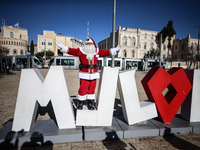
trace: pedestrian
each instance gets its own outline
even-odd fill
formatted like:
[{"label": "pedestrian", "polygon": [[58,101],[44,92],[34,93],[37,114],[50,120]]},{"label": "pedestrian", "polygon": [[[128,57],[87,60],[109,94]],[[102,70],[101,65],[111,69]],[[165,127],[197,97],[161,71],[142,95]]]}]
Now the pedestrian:
[{"label": "pedestrian", "polygon": [[26,68],[27,67],[27,63],[25,61],[24,68]]},{"label": "pedestrian", "polygon": [[13,64],[12,70],[15,71],[15,61]]},{"label": "pedestrian", "polygon": [[7,63],[6,68],[7,74],[9,74],[9,65]]},{"label": "pedestrian", "polygon": [[71,55],[78,56],[80,61],[79,70],[80,85],[78,93],[78,103],[77,107],[78,109],[82,109],[84,104],[87,99],[88,101],[88,109],[90,110],[94,110],[95,89],[96,87],[96,79],[98,79],[100,77],[97,69],[97,60],[99,57],[103,57],[112,55],[116,55],[117,53],[121,48],[122,47],[117,46],[116,48],[112,48],[107,50],[102,50],[96,47],[96,45],[92,38],[87,38],[83,47],[77,48],[69,48],[69,47],[62,44],[56,43],[58,47],[62,48],[59,50],[63,53],[67,53]]},{"label": "pedestrian", "polygon": [[3,64],[3,73],[5,73],[6,67],[5,61]]}]

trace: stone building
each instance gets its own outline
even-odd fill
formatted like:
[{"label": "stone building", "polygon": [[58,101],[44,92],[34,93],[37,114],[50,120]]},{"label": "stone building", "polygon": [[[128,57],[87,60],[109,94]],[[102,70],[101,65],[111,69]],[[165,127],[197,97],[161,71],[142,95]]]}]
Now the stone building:
[{"label": "stone building", "polygon": [[28,50],[29,41],[28,32],[26,29],[19,28],[19,26],[15,27],[11,26],[2,26],[0,30],[0,45],[1,45],[9,49],[10,50],[8,55],[26,55]]},{"label": "stone building", "polygon": [[187,61],[188,55],[186,54],[191,53],[193,53],[191,54],[196,55],[197,53],[198,39],[192,38],[191,39],[190,34],[188,34],[188,36],[184,39],[177,39],[173,40],[173,60],[182,60]]},{"label": "stone building", "polygon": [[[160,46],[158,45],[157,44],[155,40],[158,33],[158,31],[145,30],[139,29],[141,28],[136,29],[132,28],[122,28],[120,25],[115,33],[115,46],[120,45],[122,48],[118,54],[118,57],[121,58],[143,58],[145,54],[153,49],[159,49]],[[103,40],[98,43],[98,47],[101,49],[111,48],[112,46],[112,33],[111,33],[109,38]],[[162,48],[161,55],[162,59],[166,59],[166,58],[168,55],[168,51],[167,47],[168,43],[168,40],[165,40],[164,44],[162,44]],[[175,40],[175,35],[171,40],[171,46],[173,42],[174,38]],[[169,58],[171,55],[171,49],[169,52]]]},{"label": "stone building", "polygon": [[39,34],[38,36],[37,43],[37,52],[40,52],[45,50],[47,51],[49,50],[54,52],[55,56],[61,55],[65,56],[69,56],[69,54],[64,53],[64,54],[59,52],[59,47],[57,47],[56,42],[61,43],[69,47],[73,48],[77,48],[82,46],[83,45],[83,41],[81,40],[76,39],[76,38],[64,36],[63,35],[59,33],[60,34],[57,34],[53,31],[45,31],[44,29],[43,34]]}]

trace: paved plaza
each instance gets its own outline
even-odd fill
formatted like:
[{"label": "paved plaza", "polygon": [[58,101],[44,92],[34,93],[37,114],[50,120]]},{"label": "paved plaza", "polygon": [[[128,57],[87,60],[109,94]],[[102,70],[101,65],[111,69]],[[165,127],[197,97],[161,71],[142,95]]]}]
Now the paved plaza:
[{"label": "paved plaza", "polygon": [[[63,150],[74,149],[72,150],[85,149],[92,150],[97,149],[101,150],[102,149],[116,150],[117,149],[121,150],[125,149],[130,150],[137,150],[141,149],[148,150],[155,149],[155,150],[159,149],[163,150],[168,149],[166,150],[183,149],[189,149],[194,150],[192,149],[200,150],[200,134],[190,134],[188,135],[172,135],[165,137],[158,136],[154,137],[133,138],[121,139],[117,140],[97,141],[87,141],[66,143],[52,144],[44,146],[25,147],[11,148],[14,149],[46,149]],[[0,73],[0,129],[8,122],[13,120],[18,90],[21,72],[22,71],[11,71],[10,75]],[[65,70],[69,92],[72,102],[75,107],[74,101],[77,100],[77,93],[79,86],[78,70]],[[136,83],[140,101],[146,100],[147,97],[141,83],[141,81],[147,72],[143,71],[136,71],[135,78],[136,76]],[[114,110],[114,116],[122,116],[122,109],[120,101],[120,97],[117,89]],[[39,115],[37,119],[40,120],[45,120],[50,119],[47,113],[44,115]],[[49,69],[40,69],[40,71],[44,77],[45,77]],[[31,86],[30,84],[26,86]],[[178,114],[181,111],[179,110]],[[97,93],[97,87],[96,90]]]}]

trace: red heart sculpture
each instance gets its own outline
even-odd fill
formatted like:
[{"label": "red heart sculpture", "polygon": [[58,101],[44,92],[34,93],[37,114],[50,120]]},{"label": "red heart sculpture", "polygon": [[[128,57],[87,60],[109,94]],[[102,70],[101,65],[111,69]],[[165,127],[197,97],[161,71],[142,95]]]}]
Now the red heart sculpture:
[{"label": "red heart sculpture", "polygon": [[[176,114],[179,109],[186,98],[192,87],[192,86],[183,68],[176,68],[178,67],[171,68],[167,73],[163,68],[159,67],[152,67],[152,68],[141,81],[146,93],[149,100],[154,101],[156,105],[159,119],[160,119],[165,123],[171,123]],[[168,91],[166,95],[165,96],[161,93],[166,89],[167,86],[168,90]]]}]

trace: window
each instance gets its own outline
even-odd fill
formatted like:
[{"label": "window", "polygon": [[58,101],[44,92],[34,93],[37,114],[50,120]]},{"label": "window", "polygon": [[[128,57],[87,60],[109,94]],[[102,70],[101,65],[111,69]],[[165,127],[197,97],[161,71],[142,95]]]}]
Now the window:
[{"label": "window", "polygon": [[160,45],[157,45],[157,50],[160,50]]},{"label": "window", "polygon": [[34,58],[34,60],[35,64],[39,65],[40,63],[38,59]]},{"label": "window", "polygon": [[153,43],[151,43],[150,48],[150,50],[153,50]]},{"label": "window", "polygon": [[144,45],[144,49],[146,49],[146,42]]},{"label": "window", "polygon": [[135,39],[133,38],[131,42],[131,45],[134,46],[135,46]]},{"label": "window", "polygon": [[74,59],[61,59],[61,65],[63,65],[74,66]]},{"label": "window", "polygon": [[166,57],[164,53],[163,55],[163,59],[164,61]]},{"label": "window", "polygon": [[8,44],[8,41],[6,41],[6,44]]},{"label": "window", "polygon": [[11,41],[11,45],[13,45],[13,41]]},{"label": "window", "polygon": [[194,47],[192,42],[191,46],[191,50],[193,50],[193,46]]},{"label": "window", "polygon": [[[184,43],[182,46],[182,51],[184,51],[185,47]],[[182,59],[182,58],[181,57],[181,59]]]},{"label": "window", "polygon": [[127,55],[127,53],[125,49],[123,55],[125,58]]},{"label": "window", "polygon": [[166,45],[164,43],[163,47],[163,50],[166,50]]},{"label": "window", "polygon": [[135,57],[135,53],[133,49],[132,53],[132,57]]},{"label": "window", "polygon": [[17,50],[15,48],[13,51],[13,54],[17,54]]},{"label": "window", "polygon": [[[120,67],[120,61],[115,60],[114,63],[115,68],[116,67]],[[112,60],[108,60],[108,66],[111,66],[112,62]]]},{"label": "window", "polygon": [[48,45],[52,46],[52,42],[48,42]]},{"label": "window", "polygon": [[20,38],[21,40],[21,36],[20,34]]},{"label": "window", "polygon": [[13,32],[10,32],[10,37],[13,38],[14,37]]},{"label": "window", "polygon": [[144,39],[147,39],[147,34],[145,34],[144,37]]},{"label": "window", "polygon": [[20,54],[23,55],[23,50],[22,51],[21,49]]},{"label": "window", "polygon": [[152,41],[154,36],[154,35],[152,33],[151,38]]},{"label": "window", "polygon": [[45,42],[42,42],[42,45],[45,45]]},{"label": "window", "polygon": [[177,50],[177,46],[175,46],[175,50]]},{"label": "window", "polygon": [[16,42],[14,42],[14,45],[16,45]]},{"label": "window", "polygon": [[123,45],[127,45],[127,38],[125,36],[123,39]]},{"label": "window", "polygon": [[60,65],[60,59],[56,59],[56,65]]}]

